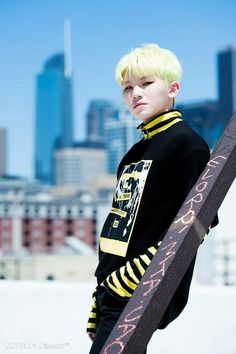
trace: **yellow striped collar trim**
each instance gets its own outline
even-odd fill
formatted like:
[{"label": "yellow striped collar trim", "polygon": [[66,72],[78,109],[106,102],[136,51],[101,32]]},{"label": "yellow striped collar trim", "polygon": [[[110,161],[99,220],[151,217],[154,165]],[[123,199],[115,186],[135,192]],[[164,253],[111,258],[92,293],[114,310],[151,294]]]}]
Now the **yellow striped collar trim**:
[{"label": "yellow striped collar trim", "polygon": [[156,125],[167,120],[171,118],[178,117],[182,117],[181,113],[179,111],[175,110],[176,111],[170,111],[162,114],[152,120],[146,124],[140,126],[141,130],[147,130],[152,128]]},{"label": "yellow striped collar trim", "polygon": [[179,118],[176,118],[176,119],[165,125],[159,128],[154,130],[151,132],[146,134],[145,132],[144,135],[144,139],[149,139],[158,133],[162,132],[163,131],[164,131],[173,125],[183,120]]}]

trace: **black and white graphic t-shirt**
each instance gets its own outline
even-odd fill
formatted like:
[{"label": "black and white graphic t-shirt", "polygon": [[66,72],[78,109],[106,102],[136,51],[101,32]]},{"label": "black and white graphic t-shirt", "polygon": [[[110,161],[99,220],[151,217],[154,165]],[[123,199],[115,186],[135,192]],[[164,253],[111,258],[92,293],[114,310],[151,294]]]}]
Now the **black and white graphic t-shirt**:
[{"label": "black and white graphic t-shirt", "polygon": [[126,256],[128,245],[131,237],[143,192],[152,161],[150,160],[141,160],[141,161],[124,166],[117,184],[114,196],[111,210],[103,227],[100,238],[100,247],[101,251],[120,256]]}]

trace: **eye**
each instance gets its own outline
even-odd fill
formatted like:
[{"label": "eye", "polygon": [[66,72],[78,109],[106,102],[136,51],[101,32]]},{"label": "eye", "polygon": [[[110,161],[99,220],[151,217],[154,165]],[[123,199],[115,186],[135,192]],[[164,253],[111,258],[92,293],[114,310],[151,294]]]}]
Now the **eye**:
[{"label": "eye", "polygon": [[147,86],[151,85],[153,82],[154,81],[145,81],[143,84],[144,87]]},{"label": "eye", "polygon": [[126,92],[130,90],[131,89],[133,88],[130,86],[126,86],[125,88],[124,86],[123,92]]}]

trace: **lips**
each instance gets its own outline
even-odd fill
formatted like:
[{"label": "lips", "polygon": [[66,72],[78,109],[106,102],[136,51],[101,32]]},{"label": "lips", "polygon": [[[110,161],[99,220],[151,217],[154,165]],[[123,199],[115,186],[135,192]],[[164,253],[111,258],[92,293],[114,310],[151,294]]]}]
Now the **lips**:
[{"label": "lips", "polygon": [[147,104],[142,102],[138,102],[133,105],[133,109],[134,109],[139,106],[144,105],[145,105]]}]

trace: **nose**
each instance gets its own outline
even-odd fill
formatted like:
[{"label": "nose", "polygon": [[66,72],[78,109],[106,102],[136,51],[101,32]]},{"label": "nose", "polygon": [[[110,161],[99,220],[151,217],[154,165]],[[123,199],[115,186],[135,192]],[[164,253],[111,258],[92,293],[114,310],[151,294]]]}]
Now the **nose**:
[{"label": "nose", "polygon": [[134,101],[141,98],[142,96],[140,88],[137,86],[136,85],[133,89],[132,96],[132,100]]},{"label": "nose", "polygon": [[137,99],[141,98],[141,95],[137,94],[133,95],[132,98],[133,100],[137,100]]}]

